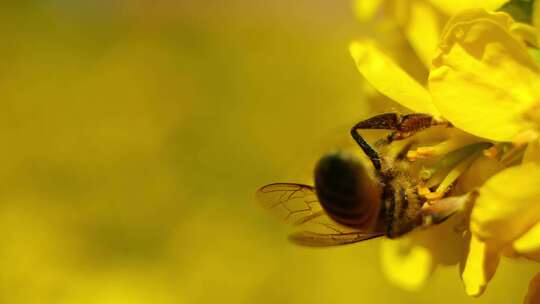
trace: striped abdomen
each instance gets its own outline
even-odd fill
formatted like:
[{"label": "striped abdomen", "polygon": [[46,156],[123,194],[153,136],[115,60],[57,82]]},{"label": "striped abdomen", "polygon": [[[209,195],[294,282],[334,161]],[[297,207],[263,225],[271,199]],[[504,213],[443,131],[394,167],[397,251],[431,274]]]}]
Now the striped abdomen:
[{"label": "striped abdomen", "polygon": [[373,227],[378,217],[381,203],[381,192],[379,182],[368,175],[359,160],[352,155],[340,153],[335,153],[324,156],[319,162],[315,170],[315,187],[318,198],[322,206],[331,218],[344,225],[367,230]]}]

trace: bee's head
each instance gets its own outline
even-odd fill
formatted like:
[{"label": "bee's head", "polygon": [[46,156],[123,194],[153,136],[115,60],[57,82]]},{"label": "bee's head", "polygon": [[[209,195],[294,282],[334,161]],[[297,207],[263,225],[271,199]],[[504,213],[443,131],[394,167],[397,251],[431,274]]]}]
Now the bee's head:
[{"label": "bee's head", "polygon": [[352,154],[339,152],[324,155],[318,163],[315,169],[315,187],[318,198],[325,211],[335,220],[344,225],[359,228],[368,228],[373,224],[377,217],[379,212],[381,196],[381,186],[379,182],[367,172],[365,168],[357,157]]}]

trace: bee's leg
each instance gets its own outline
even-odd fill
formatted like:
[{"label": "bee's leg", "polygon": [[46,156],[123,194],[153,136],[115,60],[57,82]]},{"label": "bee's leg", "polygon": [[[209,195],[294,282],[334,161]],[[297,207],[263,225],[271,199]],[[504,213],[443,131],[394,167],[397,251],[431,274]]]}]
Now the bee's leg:
[{"label": "bee's leg", "polygon": [[377,172],[380,172],[381,168],[381,160],[379,155],[362,137],[358,132],[358,130],[363,129],[377,129],[396,130],[398,125],[399,119],[399,115],[396,113],[384,113],[386,114],[381,114],[362,121],[358,123],[351,128],[351,135],[363,151],[369,158]]},{"label": "bee's leg", "polygon": [[360,122],[353,126],[351,130],[351,134],[353,138],[369,158],[378,172],[381,168],[381,162],[379,154],[362,138],[357,130],[366,129],[393,130],[393,132],[385,138],[377,142],[375,146],[384,146],[389,144],[393,141],[407,138],[413,135],[417,132],[436,125],[444,125],[451,126],[448,122],[436,119],[432,116],[428,114],[416,113],[404,115],[403,116],[397,113],[384,113],[367,119]]},{"label": "bee's leg", "polygon": [[429,128],[433,126],[440,125],[451,126],[450,123],[444,120],[436,119],[432,116],[428,114],[416,113],[408,114],[400,117],[394,132],[390,133],[383,141],[378,143],[382,145],[387,145],[396,140],[400,140],[405,139],[413,135],[418,132]]}]

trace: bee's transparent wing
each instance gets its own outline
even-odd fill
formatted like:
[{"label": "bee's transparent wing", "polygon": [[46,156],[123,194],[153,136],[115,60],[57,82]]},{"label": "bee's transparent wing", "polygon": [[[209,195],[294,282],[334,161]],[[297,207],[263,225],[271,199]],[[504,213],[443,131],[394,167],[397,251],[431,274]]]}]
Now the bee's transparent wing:
[{"label": "bee's transparent wing", "polygon": [[290,235],[289,239],[293,242],[300,245],[315,247],[322,247],[342,245],[350,244],[382,236],[384,235],[381,233],[368,233],[364,232],[336,233],[325,234],[321,233],[317,233],[306,231],[300,231],[302,232],[297,232]]},{"label": "bee's transparent wing", "polygon": [[318,200],[313,186],[293,183],[275,183],[264,186],[257,191],[257,196],[259,201],[265,209],[276,215],[284,222],[292,225],[301,230],[291,235],[290,239],[297,244],[316,247],[341,245],[353,243],[384,235],[381,233],[376,233],[363,231],[341,225],[330,218],[323,209]]}]

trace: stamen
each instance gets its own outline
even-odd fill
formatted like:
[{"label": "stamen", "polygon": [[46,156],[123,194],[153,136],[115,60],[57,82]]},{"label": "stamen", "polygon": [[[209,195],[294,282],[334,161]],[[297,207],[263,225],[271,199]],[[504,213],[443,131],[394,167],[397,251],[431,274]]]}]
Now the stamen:
[{"label": "stamen", "polygon": [[[448,153],[444,156],[433,166],[429,168],[423,168],[420,172],[420,177],[426,181],[427,181],[426,188],[421,191],[419,189],[419,193],[429,200],[434,200],[441,199],[448,191],[453,183],[465,172],[472,162],[479,154],[483,150],[490,148],[493,144],[486,142],[481,142],[468,145],[460,148]],[[429,188],[438,185],[437,189],[433,192],[429,191]]]},{"label": "stamen", "polygon": [[[451,140],[449,139],[443,141],[435,145],[431,146],[420,146],[413,150],[408,151],[407,155],[407,159],[412,162],[417,160],[424,159],[441,156],[449,153],[462,147],[467,146],[476,142],[476,140],[474,137],[461,134],[457,133],[458,134],[451,134],[450,136]],[[459,136],[459,140],[455,140],[455,136]]]},{"label": "stamen", "polygon": [[436,163],[432,167],[424,168],[420,171],[420,177],[425,181],[427,181],[427,186],[430,188],[435,186],[441,183],[446,177],[448,173],[447,172],[464,160],[470,156],[475,154],[489,147],[493,144],[485,142],[476,143],[465,146],[450,152],[445,155]]},{"label": "stamen", "polygon": [[455,144],[450,141],[445,141],[434,146],[423,146],[419,147],[414,150],[407,151],[407,159],[412,162],[422,159],[430,158],[436,156],[442,155],[449,152],[451,149],[455,148]]},{"label": "stamen", "polygon": [[443,195],[448,191],[452,184],[456,181],[458,177],[462,175],[465,170],[469,167],[472,162],[476,157],[471,157],[465,161],[461,162],[460,164],[453,168],[445,178],[439,185],[435,192],[438,196],[439,194],[441,196],[437,198],[442,198]]}]

